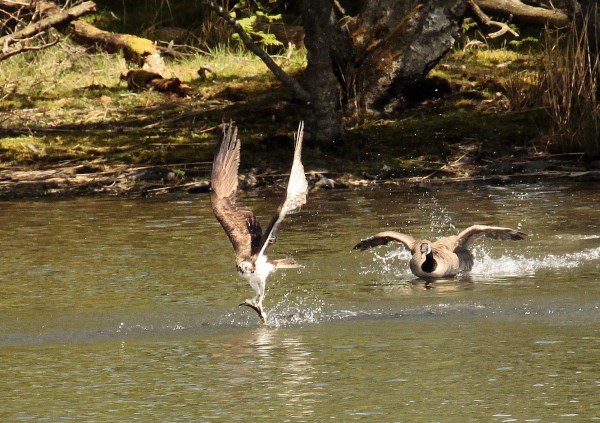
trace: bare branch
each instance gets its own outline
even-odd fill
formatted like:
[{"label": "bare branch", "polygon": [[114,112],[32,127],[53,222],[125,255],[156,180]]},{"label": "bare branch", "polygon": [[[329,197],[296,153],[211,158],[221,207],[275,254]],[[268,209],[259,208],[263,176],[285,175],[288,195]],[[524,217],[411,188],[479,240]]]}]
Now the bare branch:
[{"label": "bare branch", "polygon": [[496,27],[500,28],[498,31],[488,34],[488,38],[496,38],[508,32],[509,33],[516,37],[519,37],[519,34],[511,28],[508,24],[501,22],[495,21],[488,17],[473,0],[467,0],[467,4],[470,8],[473,14],[474,19],[478,25],[486,27]]},{"label": "bare branch", "polygon": [[22,40],[30,38],[36,34],[62,23],[74,20],[81,16],[96,10],[95,2],[87,1],[67,10],[55,13],[40,20],[14,33],[0,38],[0,46],[3,50],[1,51],[6,51],[10,45],[14,44]]},{"label": "bare branch", "polygon": [[5,32],[12,32],[17,24],[25,25],[26,21],[22,17],[23,15],[27,16],[27,8],[21,4],[17,6],[14,6],[5,4],[5,0],[0,0],[0,12],[7,17],[0,21],[0,31]]},{"label": "bare branch", "polygon": [[225,10],[220,6],[210,0],[204,0],[202,1],[214,11],[229,24],[240,37],[245,46],[251,51],[258,56],[278,79],[291,89],[295,96],[299,99],[305,102],[310,102],[310,95],[296,80],[288,75],[267,53],[254,43],[238,22]]},{"label": "bare branch", "polygon": [[346,15],[346,11],[345,10],[341,5],[338,0],[334,0],[334,6],[337,11],[340,15],[344,16]]},{"label": "bare branch", "polygon": [[1,6],[3,10],[17,10],[23,8],[29,8],[32,6],[30,3],[7,0],[0,0],[0,8]]},{"label": "bare branch", "polygon": [[[55,45],[61,40],[55,36],[53,41],[46,43],[42,45],[32,46],[22,46],[19,48],[7,51],[0,54],[0,61],[5,60],[15,55],[28,51],[35,51],[42,50]],[[26,40],[19,40],[24,41],[32,40],[42,33],[34,35],[36,36],[31,37]]]}]

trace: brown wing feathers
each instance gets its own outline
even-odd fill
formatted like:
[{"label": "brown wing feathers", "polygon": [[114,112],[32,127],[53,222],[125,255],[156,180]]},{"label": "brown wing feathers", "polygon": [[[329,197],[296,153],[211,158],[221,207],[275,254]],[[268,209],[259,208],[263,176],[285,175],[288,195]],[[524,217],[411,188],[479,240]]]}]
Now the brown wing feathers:
[{"label": "brown wing feathers", "polygon": [[458,243],[465,248],[470,248],[476,240],[483,236],[494,239],[501,240],[522,240],[527,235],[523,232],[519,231],[510,228],[481,225],[474,225],[462,231],[458,236]]},{"label": "brown wing feathers", "polygon": [[233,197],[234,202],[238,183],[238,172],[240,160],[240,144],[237,135],[237,128],[232,122],[223,124],[223,138],[219,149],[214,159],[211,180],[211,185],[212,191],[216,193],[219,198]]},{"label": "brown wing feathers", "polygon": [[213,162],[213,168],[211,178],[211,200],[214,214],[228,236],[234,248],[238,261],[251,259],[252,253],[259,245],[262,232],[258,221],[250,210],[240,204],[236,204],[236,192],[238,184],[238,171],[240,159],[240,143],[237,137],[237,129],[232,122],[224,125],[222,143]]},{"label": "brown wing feathers", "polygon": [[362,241],[355,245],[353,249],[360,250],[364,250],[372,248],[378,246],[387,244],[394,241],[402,243],[407,249],[413,252],[415,247],[415,241],[413,237],[409,235],[396,232],[392,231],[385,231],[372,236]]},{"label": "brown wing feathers", "polygon": [[236,252],[237,261],[253,259],[259,254],[265,250],[270,239],[274,240],[278,227],[285,215],[296,212],[306,201],[308,185],[301,160],[301,154],[303,134],[303,122],[300,123],[295,139],[294,159],[291,170],[285,199],[276,212],[264,234],[261,231],[260,224],[252,212],[245,207],[236,203],[236,192],[238,184],[238,172],[240,160],[240,143],[237,137],[237,127],[231,122],[223,125],[223,140],[214,160],[211,181],[212,192],[211,199],[214,213],[227,234]]}]

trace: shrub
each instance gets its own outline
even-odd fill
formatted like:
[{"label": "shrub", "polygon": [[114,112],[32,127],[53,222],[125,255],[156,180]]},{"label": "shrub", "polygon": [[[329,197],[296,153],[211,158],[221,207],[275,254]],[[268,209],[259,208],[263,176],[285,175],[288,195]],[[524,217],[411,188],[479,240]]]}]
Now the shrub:
[{"label": "shrub", "polygon": [[576,152],[584,152],[591,156],[600,155],[600,105],[598,95],[598,79],[600,75],[600,59],[597,52],[591,46],[590,34],[587,30],[590,19],[589,15],[584,17],[580,25],[573,23],[566,33],[562,32],[549,33],[545,40],[545,49],[541,65],[539,84],[542,106],[547,110],[552,123],[550,133],[550,147],[554,150],[565,153]]}]

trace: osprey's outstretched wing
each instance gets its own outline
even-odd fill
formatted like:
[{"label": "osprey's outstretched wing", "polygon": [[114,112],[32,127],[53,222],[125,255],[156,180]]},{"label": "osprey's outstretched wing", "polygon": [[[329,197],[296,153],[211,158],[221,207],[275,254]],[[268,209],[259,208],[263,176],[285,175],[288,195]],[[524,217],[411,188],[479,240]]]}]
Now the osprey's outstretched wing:
[{"label": "osprey's outstretched wing", "polygon": [[278,228],[285,216],[296,212],[305,204],[308,191],[308,184],[301,159],[304,125],[301,120],[294,140],[295,144],[293,162],[288,183],[286,195],[284,200],[275,213],[261,239],[260,245],[256,252],[258,257],[264,253],[268,245],[274,242],[277,236]]},{"label": "osprey's outstretched wing", "polygon": [[223,139],[214,160],[211,178],[211,200],[213,211],[229,238],[234,248],[236,255],[236,261],[250,260],[253,251],[258,248],[262,234],[260,224],[254,215],[248,208],[236,203],[236,194],[238,183],[238,172],[240,160],[240,142],[237,136],[237,129],[233,122],[223,124]]}]

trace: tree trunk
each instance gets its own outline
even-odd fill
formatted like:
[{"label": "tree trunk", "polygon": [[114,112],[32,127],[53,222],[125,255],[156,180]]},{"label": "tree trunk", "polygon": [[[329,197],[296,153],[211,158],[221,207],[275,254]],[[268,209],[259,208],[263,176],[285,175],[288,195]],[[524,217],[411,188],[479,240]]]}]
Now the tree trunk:
[{"label": "tree trunk", "polygon": [[[301,105],[301,112],[306,124],[307,144],[329,148],[341,145],[344,138],[342,112],[358,104],[374,114],[389,112],[403,104],[402,90],[409,84],[421,79],[442,57],[454,44],[458,37],[466,0],[435,0],[426,2],[417,0],[367,0],[361,14],[356,18],[335,15],[344,12],[336,0],[303,0],[301,6],[307,53],[307,67],[299,82],[301,87],[280,76],[280,69],[275,69],[274,74],[283,82],[290,87]],[[256,48],[235,22],[211,0],[203,0],[233,26],[244,42],[253,52]],[[272,69],[274,65],[259,51],[262,60]]]},{"label": "tree trunk", "polygon": [[303,19],[305,31],[305,43],[307,50],[307,67],[303,75],[304,85],[310,96],[308,107],[304,109],[303,117],[306,123],[307,145],[316,144],[327,145],[342,140],[344,136],[339,98],[339,88],[338,81],[333,73],[334,65],[331,54],[332,42],[336,28],[334,24],[333,0],[303,0]]},{"label": "tree trunk", "polygon": [[358,103],[362,110],[370,114],[388,113],[402,106],[405,101],[403,92],[407,87],[425,76],[453,46],[460,36],[460,27],[465,10],[465,0],[432,0],[427,2],[412,0],[399,1],[391,0],[368,0],[357,21],[352,33],[357,54],[357,85]]}]

